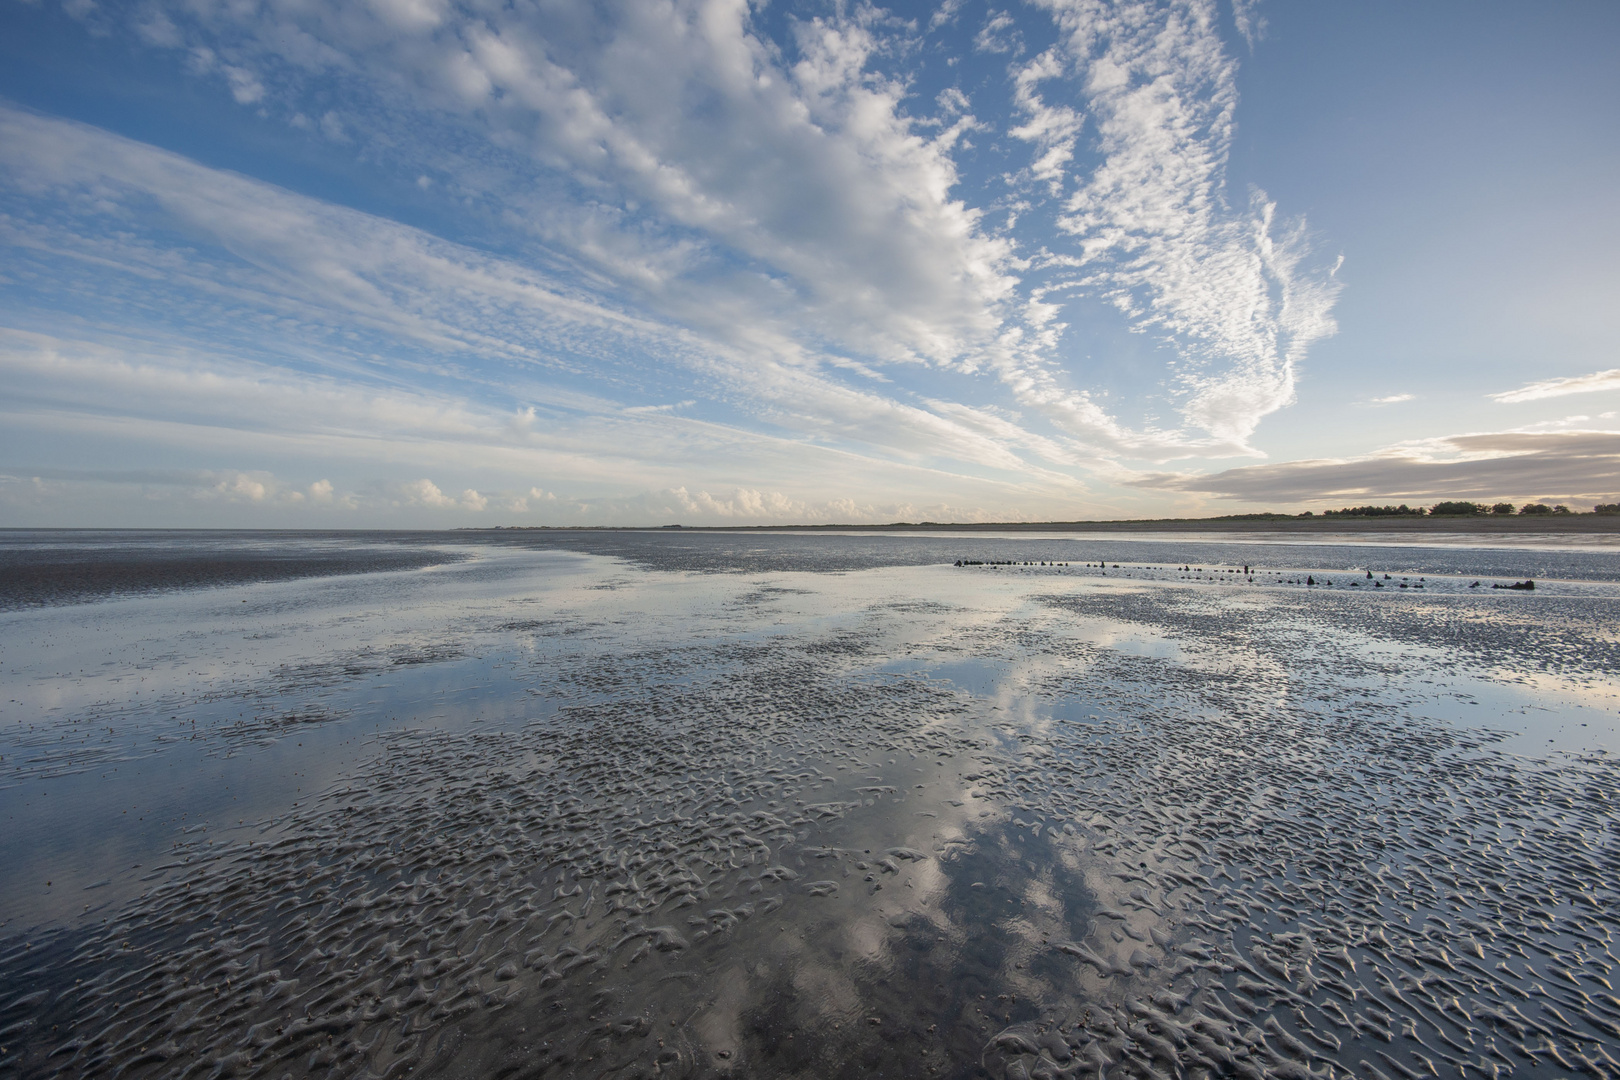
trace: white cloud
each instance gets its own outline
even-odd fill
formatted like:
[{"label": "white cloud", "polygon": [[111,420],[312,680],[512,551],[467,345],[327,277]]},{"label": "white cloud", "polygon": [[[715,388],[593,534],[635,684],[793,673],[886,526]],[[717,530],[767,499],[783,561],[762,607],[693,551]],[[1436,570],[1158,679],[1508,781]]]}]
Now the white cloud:
[{"label": "white cloud", "polygon": [[215,486],[215,492],[226,497],[234,499],[240,498],[255,502],[264,500],[271,490],[265,479],[253,477],[243,472],[232,477],[220,480]]},{"label": "white cloud", "polygon": [[1006,11],[992,11],[974,38],[974,48],[981,52],[998,53],[1021,52],[1021,36],[1012,17]]},{"label": "white cloud", "polygon": [[1612,369],[1579,376],[1549,379],[1532,383],[1515,390],[1486,395],[1491,399],[1504,404],[1519,403],[1575,394],[1616,390],[1620,390],[1620,369]]},{"label": "white cloud", "polygon": [[1541,421],[1524,425],[1513,430],[1524,432],[1551,431],[1564,431],[1582,428],[1590,424],[1592,417],[1586,414],[1573,414],[1563,417]]},{"label": "white cloud", "polygon": [[[220,504],[274,508],[296,507],[307,504],[333,505],[336,501],[352,506],[351,498],[335,499],[331,482],[317,481],[302,491],[267,470],[127,469],[83,469],[44,467],[36,470],[29,480],[37,490],[49,485],[59,490],[75,486],[89,486],[97,489],[122,488],[139,490],[146,501],[162,501],[176,498],[192,504]],[[9,476],[9,481],[16,482],[21,478]]]},{"label": "white cloud", "polygon": [[626,498],[578,504],[578,510],[600,520],[653,524],[731,525],[784,523],[859,524],[932,521],[941,522],[1003,521],[1027,520],[1025,514],[937,502],[867,501],[844,495],[815,500],[796,499],[779,491],[739,488],[721,496],[681,486]]},{"label": "white cloud", "polygon": [[1016,138],[1036,143],[1040,154],[1030,166],[1030,176],[1046,185],[1050,194],[1054,196],[1061,194],[1067,166],[1072,160],[1076,140],[1085,120],[1084,113],[1067,105],[1049,105],[1037,90],[1041,81],[1060,78],[1066,74],[1068,64],[1060,49],[1049,49],[1015,71],[1015,105],[1028,117],[1024,123],[1010,129],[1009,133]]},{"label": "white cloud", "polygon": [[967,0],[941,0],[941,3],[929,19],[929,30],[936,30],[955,21],[957,15],[965,4]]},{"label": "white cloud", "polygon": [[729,498],[717,498],[702,490],[691,495],[683,486],[666,493],[681,515],[686,516],[722,518],[757,518],[783,520],[804,519],[809,516],[807,506],[778,492],[763,493],[756,490],[736,489]]},{"label": "white cloud", "polygon": [[387,25],[400,30],[418,32],[431,30],[441,24],[445,17],[446,4],[441,0],[368,0],[368,5]]},{"label": "white cloud", "polygon": [[1415,400],[1415,395],[1410,393],[1400,393],[1391,395],[1369,399],[1366,403],[1377,406],[1402,403]]},{"label": "white cloud", "polygon": [[667,413],[682,409],[689,408],[697,404],[694,398],[679,402],[656,405],[634,406],[625,408],[624,413],[631,415],[642,415],[658,413]]},{"label": "white cloud", "polygon": [[161,10],[149,9],[138,16],[134,25],[137,34],[142,40],[151,45],[169,48],[179,48],[183,43],[183,37],[173,22]]},{"label": "white cloud", "polygon": [[969,112],[971,108],[970,99],[958,87],[948,87],[936,96],[936,103],[947,117]]},{"label": "white cloud", "polygon": [[544,509],[555,508],[559,500],[557,494],[548,492],[537,486],[531,486],[526,493],[508,497],[504,508],[511,512],[524,514]]},{"label": "white cloud", "polygon": [[438,509],[458,508],[477,512],[487,509],[489,499],[473,489],[466,489],[458,499],[446,494],[430,479],[423,478],[401,485],[401,494],[407,505]]},{"label": "white cloud", "polygon": [[336,111],[328,110],[322,117],[320,121],[320,129],[325,136],[334,142],[344,143],[350,141],[348,133],[342,119]]},{"label": "white cloud", "polygon": [[221,69],[224,73],[230,86],[232,95],[238,104],[246,105],[260,102],[265,97],[265,88],[258,78],[246,69],[230,65],[222,65]]},{"label": "white cloud", "polygon": [[1257,13],[1260,0],[1232,0],[1232,9],[1235,26],[1252,51],[1258,41],[1264,38],[1267,25],[1265,18]]}]

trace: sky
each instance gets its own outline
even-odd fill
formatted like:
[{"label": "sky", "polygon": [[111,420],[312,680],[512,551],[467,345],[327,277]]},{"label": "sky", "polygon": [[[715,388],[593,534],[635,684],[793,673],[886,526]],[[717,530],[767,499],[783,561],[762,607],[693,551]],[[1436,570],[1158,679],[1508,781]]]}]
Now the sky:
[{"label": "sky", "polygon": [[1620,69],[1620,5],[1584,3],[1053,0],[896,4],[723,0],[0,0],[0,526],[401,527],[1024,521],[1194,516],[1444,500],[1620,503]]}]

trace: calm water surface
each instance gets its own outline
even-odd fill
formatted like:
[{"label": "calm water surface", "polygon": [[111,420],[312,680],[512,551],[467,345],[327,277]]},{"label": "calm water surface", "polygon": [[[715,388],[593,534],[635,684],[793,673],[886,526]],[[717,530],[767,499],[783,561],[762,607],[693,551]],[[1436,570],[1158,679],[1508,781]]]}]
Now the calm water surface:
[{"label": "calm water surface", "polygon": [[[1620,921],[1620,559],[1601,543],[1391,545],[1157,537],[716,534],[669,530],[640,533],[360,534],[0,533],[0,1076],[737,1076],[1250,1077],[1615,1076],[1620,1024],[1614,934]],[[1493,589],[1532,577],[1535,591]]]}]

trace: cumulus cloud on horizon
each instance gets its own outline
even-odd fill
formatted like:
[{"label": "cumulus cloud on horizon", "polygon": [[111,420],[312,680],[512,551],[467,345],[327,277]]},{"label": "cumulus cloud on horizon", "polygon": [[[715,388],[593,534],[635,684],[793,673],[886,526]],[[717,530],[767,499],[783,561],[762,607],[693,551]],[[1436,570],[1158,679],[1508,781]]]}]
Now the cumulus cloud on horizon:
[{"label": "cumulus cloud on horizon", "polygon": [[462,522],[473,525],[601,525],[640,526],[670,523],[702,525],[766,525],[789,521],[816,524],[875,524],[908,521],[982,522],[1031,520],[1016,510],[988,511],[983,508],[943,502],[865,502],[849,495],[813,500],[795,498],[779,490],[738,488],[713,492],[680,486],[611,497],[560,494],[540,489],[446,491],[430,477],[388,485],[369,485],[363,490],[345,490],[324,479],[301,486],[267,471],[134,470],[45,467],[23,475],[0,472],[0,507],[15,507],[75,491],[120,510],[139,505],[150,516],[140,523],[159,524],[190,508],[227,513],[245,506],[272,516],[291,509],[314,515],[305,519],[327,525],[351,526],[360,521],[398,521],[427,510],[433,523]]}]

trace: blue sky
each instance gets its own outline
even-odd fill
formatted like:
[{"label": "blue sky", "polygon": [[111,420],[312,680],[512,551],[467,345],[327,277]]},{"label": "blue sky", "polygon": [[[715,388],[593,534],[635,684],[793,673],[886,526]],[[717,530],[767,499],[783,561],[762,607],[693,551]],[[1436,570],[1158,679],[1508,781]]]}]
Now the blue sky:
[{"label": "blue sky", "polygon": [[980,2],[879,6],[842,3],[195,0],[113,3],[0,0],[0,523],[16,525],[423,526],[1060,519],[1191,515],[1449,498],[1620,502],[1620,220],[1612,190],[1620,162],[1620,11],[1611,4]]}]

